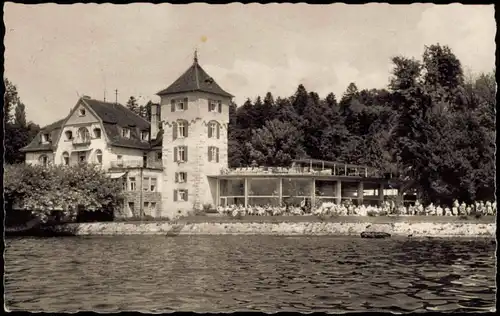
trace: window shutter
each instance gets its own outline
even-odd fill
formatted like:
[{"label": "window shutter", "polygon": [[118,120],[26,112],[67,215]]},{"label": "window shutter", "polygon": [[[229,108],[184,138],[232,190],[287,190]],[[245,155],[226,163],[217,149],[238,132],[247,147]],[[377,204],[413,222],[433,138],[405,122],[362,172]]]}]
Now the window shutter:
[{"label": "window shutter", "polygon": [[175,148],[174,146],[174,162],[177,162],[177,158],[178,154],[177,151],[178,151],[176,146]]},{"label": "window shutter", "polygon": [[171,112],[175,112],[175,101],[173,98],[171,101]]},{"label": "window shutter", "polygon": [[176,201],[177,201],[177,190],[174,190],[174,195],[173,200]]},{"label": "window shutter", "polygon": [[207,125],[208,129],[208,137],[211,138],[212,136],[211,123],[210,123]]},{"label": "window shutter", "polygon": [[208,99],[208,112],[212,111],[211,110],[211,101],[212,100]]},{"label": "window shutter", "polygon": [[218,103],[218,112],[221,113],[222,113],[222,105],[220,100]]},{"label": "window shutter", "polygon": [[185,192],[185,201],[189,200],[188,199],[188,189],[186,189]]},{"label": "window shutter", "polygon": [[184,179],[186,183],[187,181],[187,172],[184,172]]},{"label": "window shutter", "polygon": [[178,183],[179,182],[178,177],[179,173],[177,171],[175,174],[175,183]]},{"label": "window shutter", "polygon": [[173,125],[172,129],[173,128],[172,132],[173,136],[173,140],[176,140],[177,138],[177,132],[178,128],[177,127],[177,123],[175,122],[174,121]]},{"label": "window shutter", "polygon": [[188,110],[188,98],[184,98],[183,101],[184,99],[184,109],[187,110]]},{"label": "window shutter", "polygon": [[188,121],[185,121],[185,135],[183,136],[188,137],[189,124]]},{"label": "window shutter", "polygon": [[217,139],[220,139],[220,124],[217,123],[216,126],[217,124]]},{"label": "window shutter", "polygon": [[218,164],[219,160],[219,148],[216,148],[216,161]]},{"label": "window shutter", "polygon": [[208,160],[210,163],[211,159],[211,146],[209,146],[208,149]]},{"label": "window shutter", "polygon": [[189,161],[188,160],[188,147],[186,146],[184,146],[185,150],[185,162]]}]

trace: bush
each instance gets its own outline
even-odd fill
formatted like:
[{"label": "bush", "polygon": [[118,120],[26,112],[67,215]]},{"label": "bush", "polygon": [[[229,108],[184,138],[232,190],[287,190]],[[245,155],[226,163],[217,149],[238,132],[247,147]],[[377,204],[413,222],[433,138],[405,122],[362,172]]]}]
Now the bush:
[{"label": "bush", "polygon": [[367,216],[373,217],[377,216],[377,213],[373,211],[367,211]]},{"label": "bush", "polygon": [[467,215],[461,215],[460,214],[459,219],[464,220],[465,220],[469,219]]}]

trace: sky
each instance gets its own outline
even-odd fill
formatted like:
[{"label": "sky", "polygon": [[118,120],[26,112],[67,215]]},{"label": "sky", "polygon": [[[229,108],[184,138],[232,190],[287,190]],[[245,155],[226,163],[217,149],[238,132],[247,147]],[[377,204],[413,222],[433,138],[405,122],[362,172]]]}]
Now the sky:
[{"label": "sky", "polygon": [[22,102],[26,105],[27,119],[43,126],[65,117],[77,102],[79,95],[87,95],[97,99],[115,100],[115,89],[118,89],[118,101],[123,104],[133,95],[143,104],[150,100],[158,103],[159,97],[155,94],[170,85],[192,64],[194,49],[198,50],[199,62],[221,87],[235,96],[234,100],[239,106],[248,98],[254,99],[270,91],[275,97],[292,95],[300,84],[324,97],[332,91],[339,100],[351,81],[360,89],[383,88],[387,86],[391,70],[391,58],[400,55],[421,59],[425,46],[438,43],[449,46],[461,62],[465,72],[479,73],[492,71],[495,65],[495,40],[496,28],[493,5],[440,5],[428,4],[394,5],[376,3],[364,5],[253,4],[245,5],[236,3],[225,5],[191,4],[187,5],[155,4],[83,4],[65,5],[49,4],[29,5],[4,3],[5,40],[5,77],[16,85]]}]

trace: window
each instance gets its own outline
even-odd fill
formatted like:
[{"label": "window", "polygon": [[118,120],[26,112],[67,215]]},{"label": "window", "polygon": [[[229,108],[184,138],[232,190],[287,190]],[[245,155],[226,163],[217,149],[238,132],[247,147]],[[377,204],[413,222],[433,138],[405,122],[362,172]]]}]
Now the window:
[{"label": "window", "polygon": [[161,151],[156,153],[156,157],[157,161],[161,161],[162,159],[162,152]]},{"label": "window", "polygon": [[156,192],[157,188],[157,179],[155,178],[151,178],[150,187],[150,191],[152,192]]},{"label": "window", "polygon": [[129,177],[129,190],[132,191],[136,191],[136,181],[135,177]]},{"label": "window", "polygon": [[129,210],[132,214],[133,215],[135,215],[135,207],[134,202],[128,202],[128,206]]},{"label": "window", "polygon": [[187,125],[184,121],[180,121],[179,123],[178,121],[178,133],[179,137],[187,137]]},{"label": "window", "polygon": [[154,214],[156,210],[156,202],[151,202],[150,205],[150,214]]},{"label": "window", "polygon": [[188,151],[186,146],[176,146],[178,147],[174,147],[174,161],[177,162],[187,162],[188,158]]},{"label": "window", "polygon": [[210,122],[208,125],[208,137],[211,138],[215,138],[219,139],[220,137],[220,133],[219,128],[220,130],[219,124],[216,122]]},{"label": "window", "polygon": [[175,173],[175,182],[178,183],[185,183],[187,180],[187,173],[185,172],[177,172],[179,173]]},{"label": "window", "polygon": [[217,112],[221,113],[222,111],[222,104],[220,100],[209,100],[209,112]]},{"label": "window", "polygon": [[84,108],[80,108],[82,109],[79,109],[79,115],[80,117],[85,116],[86,112]]},{"label": "window", "polygon": [[149,182],[150,178],[149,177],[145,177],[144,176],[142,185],[143,187],[143,191],[148,191],[149,189]]},{"label": "window", "polygon": [[70,132],[69,130],[65,132],[66,139],[68,140],[72,140],[73,139],[73,135],[71,130]]},{"label": "window", "polygon": [[95,128],[94,131],[94,135],[96,139],[100,139],[101,137],[101,129],[99,128]]},{"label": "window", "polygon": [[211,162],[219,162],[219,148],[213,146],[209,146],[208,149],[208,161]]},{"label": "window", "polygon": [[78,152],[78,162],[81,163],[85,163],[86,161],[86,153],[84,152]]},{"label": "window", "polygon": [[83,127],[82,127],[78,129],[78,137],[77,141],[79,142],[83,142],[85,143],[90,142],[91,139],[89,130],[87,128]]},{"label": "window", "polygon": [[62,157],[63,161],[63,165],[68,166],[70,161],[69,155],[68,152],[63,152]]},{"label": "window", "polygon": [[173,112],[180,111],[184,111],[188,109],[188,98],[184,98],[182,99],[172,99],[171,102],[171,111]]},{"label": "window", "polygon": [[46,143],[50,141],[50,135],[47,133],[43,134],[42,133],[41,140],[42,138],[42,143]]},{"label": "window", "polygon": [[188,201],[188,190],[174,190],[174,201]]},{"label": "window", "polygon": [[149,209],[149,202],[144,202],[144,206],[143,209],[144,211]]},{"label": "window", "polygon": [[102,151],[99,149],[97,149],[96,152],[96,161],[98,164],[102,164]]},{"label": "window", "polygon": [[144,141],[148,141],[149,139],[149,133],[146,131],[142,131],[141,134],[141,140]]},{"label": "window", "polygon": [[217,105],[216,101],[212,100],[209,100],[209,112],[216,112],[217,110]]},{"label": "window", "polygon": [[130,129],[126,128],[122,128],[122,137],[126,138],[130,138]]},{"label": "window", "polygon": [[48,157],[46,155],[42,155],[39,157],[39,161],[41,165],[46,166],[48,165]]}]

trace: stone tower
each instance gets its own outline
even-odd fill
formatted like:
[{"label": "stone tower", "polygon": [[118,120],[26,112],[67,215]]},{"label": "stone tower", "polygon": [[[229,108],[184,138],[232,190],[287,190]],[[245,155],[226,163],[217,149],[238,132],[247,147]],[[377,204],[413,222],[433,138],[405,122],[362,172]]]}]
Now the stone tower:
[{"label": "stone tower", "polygon": [[185,214],[195,208],[199,209],[205,204],[215,205],[216,185],[210,182],[208,176],[219,174],[221,169],[228,167],[228,139],[229,105],[233,96],[221,88],[203,69],[199,64],[196,51],[193,64],[173,83],[167,88],[157,93],[161,97],[160,109],[163,132],[162,157],[164,169],[163,174],[162,197],[162,216],[167,216],[171,218],[176,215]]}]

